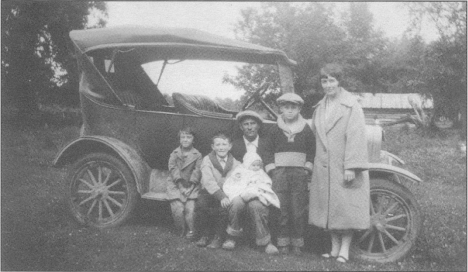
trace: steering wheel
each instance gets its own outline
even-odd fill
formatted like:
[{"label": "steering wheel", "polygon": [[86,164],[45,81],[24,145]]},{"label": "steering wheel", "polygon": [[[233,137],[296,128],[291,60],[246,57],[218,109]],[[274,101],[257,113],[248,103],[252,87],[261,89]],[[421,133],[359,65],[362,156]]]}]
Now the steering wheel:
[{"label": "steering wheel", "polygon": [[242,107],[242,111],[246,110],[247,109],[253,105],[258,102],[262,104],[273,117],[276,121],[278,116],[277,115],[266,103],[262,98],[262,96],[269,88],[271,84],[267,82],[266,82],[260,86],[246,102]]}]

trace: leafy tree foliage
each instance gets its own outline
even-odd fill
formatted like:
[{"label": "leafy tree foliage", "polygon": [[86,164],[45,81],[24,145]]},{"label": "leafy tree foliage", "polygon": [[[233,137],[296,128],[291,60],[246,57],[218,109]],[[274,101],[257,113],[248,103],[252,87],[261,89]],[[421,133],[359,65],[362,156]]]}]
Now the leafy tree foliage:
[{"label": "leafy tree foliage", "polygon": [[[298,65],[295,70],[297,78],[295,80],[295,88],[300,91],[311,88],[315,83],[317,72],[324,59],[330,60],[340,53],[343,45],[341,41],[344,37],[345,32],[333,24],[331,6],[327,6],[321,3],[294,4],[288,3],[262,3],[261,10],[250,8],[242,11],[243,20],[239,22],[236,28],[236,35],[240,38],[253,43],[283,50],[291,58],[297,61]],[[270,80],[265,76],[269,73],[260,67],[247,66],[242,69],[239,77],[229,81],[237,86],[245,89],[250,92],[259,87],[263,81]],[[273,82],[273,88],[278,86],[278,82]],[[253,85],[250,87],[244,86],[249,84]]]},{"label": "leafy tree foliage", "polygon": [[[374,31],[372,27],[372,15],[369,11],[366,3],[351,3],[350,12],[343,15],[343,24],[336,23],[333,3],[313,3],[264,3],[259,10],[251,8],[242,11],[242,20],[237,24],[236,31],[237,37],[253,43],[283,50],[291,58],[297,61],[298,65],[294,68],[295,76],[295,90],[299,93],[312,91],[316,93],[321,91],[318,78],[319,70],[325,63],[334,62],[342,63],[346,70],[352,71],[345,80],[348,84],[344,86],[353,91],[370,91],[375,92],[386,87],[381,82],[377,67],[382,64],[378,61],[385,50],[385,41],[380,33]],[[260,67],[245,66],[240,71],[240,75],[236,78],[225,79],[226,81],[250,92],[260,85],[262,81],[271,81],[266,76],[268,72]],[[279,95],[277,82],[273,82],[273,91],[267,99],[271,101]]]},{"label": "leafy tree foliage", "polygon": [[417,29],[425,19],[435,24],[440,36],[438,40],[427,46],[425,53],[424,58],[420,63],[420,77],[425,87],[425,93],[433,96],[435,104],[435,117],[444,116],[456,121],[456,124],[462,126],[462,131],[466,137],[467,84],[466,80],[467,66],[466,22],[467,2],[417,2],[408,4],[412,15],[413,27]]},{"label": "leafy tree foliage", "polygon": [[349,8],[349,13],[343,14],[344,20],[344,27],[348,33],[345,42],[345,49],[343,59],[343,64],[347,70],[347,74],[349,83],[349,90],[355,92],[368,92],[373,93],[388,92],[388,86],[385,85],[383,79],[384,75],[380,73],[380,69],[384,64],[382,60],[386,54],[386,50],[389,42],[383,38],[381,33],[373,30],[373,16],[368,7],[368,3],[362,2],[351,2]]},{"label": "leafy tree foliage", "polygon": [[[295,90],[300,94],[311,90],[314,94],[321,90],[317,77],[321,66],[329,62],[341,63],[346,69],[345,87],[350,91],[380,93],[385,92],[400,93],[417,92],[433,97],[436,116],[440,115],[454,119],[460,114],[466,132],[466,2],[414,2],[403,4],[411,11],[413,24],[405,37],[399,40],[389,40],[373,28],[373,18],[365,2],[349,2],[349,9],[338,17],[333,11],[334,3],[265,3],[258,9],[250,8],[242,11],[242,20],[236,25],[236,34],[240,39],[285,51],[287,55],[298,62],[295,72]],[[267,77],[268,71],[257,66],[246,66],[241,69],[238,78],[226,78],[226,82],[251,92],[260,86],[263,81],[272,82],[273,90],[267,98],[271,103],[278,94],[278,83]],[[423,40],[417,31],[425,20],[430,20],[436,25],[441,38],[435,42],[428,44]]]},{"label": "leafy tree foliage", "polygon": [[[77,103],[78,97],[76,92],[78,84],[76,61],[73,56],[73,48],[68,35],[71,30],[89,27],[101,27],[105,24],[104,19],[107,15],[105,2],[63,1],[4,1],[1,6],[2,14],[2,46],[1,50],[2,56],[2,105],[11,104],[16,105],[24,117],[32,117],[37,113],[38,103],[42,100],[51,98],[58,95],[60,103]],[[88,25],[87,18],[92,10],[96,15],[99,21],[93,26]]]},{"label": "leafy tree foliage", "polygon": [[373,17],[370,11],[369,11],[367,3],[363,2],[351,2],[350,5],[350,14],[347,20],[347,29],[351,37],[358,40],[365,41],[369,40],[373,32]]}]

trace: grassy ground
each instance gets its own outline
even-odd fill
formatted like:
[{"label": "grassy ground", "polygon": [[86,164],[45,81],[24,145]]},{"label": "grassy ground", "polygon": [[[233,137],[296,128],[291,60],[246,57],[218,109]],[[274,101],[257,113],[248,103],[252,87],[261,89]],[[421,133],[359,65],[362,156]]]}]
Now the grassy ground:
[{"label": "grassy ground", "polygon": [[384,148],[405,160],[408,169],[423,179],[424,183],[418,186],[409,186],[419,202],[425,217],[423,231],[413,252],[406,258],[397,263],[378,265],[355,261],[343,265],[331,260],[322,260],[316,253],[318,240],[310,241],[308,251],[301,256],[269,256],[245,245],[232,252],[202,249],[176,236],[172,229],[172,222],[167,202],[141,201],[132,219],[120,227],[102,230],[83,227],[74,222],[65,205],[64,193],[67,187],[64,181],[65,170],[52,168],[50,164],[59,149],[68,141],[78,135],[77,127],[56,128],[22,129],[2,124],[1,199],[1,227],[2,235],[1,270],[51,270],[74,271],[78,270],[97,271],[113,271],[196,270],[310,270],[314,271],[335,270],[385,270],[454,270],[467,271],[466,228],[466,158],[456,149],[458,139],[454,132],[449,131],[444,135],[430,138],[401,128],[387,129]]},{"label": "grassy ground", "polygon": [[386,129],[386,140],[382,148],[400,157],[406,162],[406,168],[421,178],[424,182],[417,186],[408,186],[415,195],[420,205],[425,218],[422,229],[423,232],[414,252],[414,258],[424,260],[433,268],[438,267],[443,270],[455,270],[463,267],[466,271],[467,257],[467,223],[466,197],[467,189],[466,154],[461,153],[458,147],[459,137],[455,130],[448,130],[432,135],[426,132],[416,131],[404,127]]}]

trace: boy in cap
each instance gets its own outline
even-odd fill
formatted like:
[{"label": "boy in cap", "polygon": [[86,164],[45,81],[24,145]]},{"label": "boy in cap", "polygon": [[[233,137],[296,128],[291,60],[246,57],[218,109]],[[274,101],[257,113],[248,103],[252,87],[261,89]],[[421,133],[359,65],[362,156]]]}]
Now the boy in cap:
[{"label": "boy in cap", "polygon": [[280,208],[279,225],[279,230],[277,240],[277,244],[280,252],[284,254],[288,253],[290,245],[294,254],[300,254],[304,243],[303,237],[306,220],[306,212],[308,197],[307,189],[313,164],[312,164],[315,154],[315,138],[311,129],[307,124],[305,120],[300,114],[301,107],[304,103],[303,99],[295,93],[286,93],[277,99],[281,114],[277,121],[277,126],[271,131],[269,145],[269,150],[275,155],[266,157],[265,166],[266,172],[271,174],[273,180],[272,189],[278,196],[281,204]]}]

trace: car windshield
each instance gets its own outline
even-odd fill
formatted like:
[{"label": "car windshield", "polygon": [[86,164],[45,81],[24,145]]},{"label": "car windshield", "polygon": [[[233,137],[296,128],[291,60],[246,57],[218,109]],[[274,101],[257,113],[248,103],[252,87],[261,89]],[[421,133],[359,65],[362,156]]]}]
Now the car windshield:
[{"label": "car windshield", "polygon": [[[211,100],[220,101],[231,102],[231,110],[239,110],[232,107],[238,105],[239,100],[257,87],[266,80],[279,83],[279,79],[278,70],[276,65],[261,64],[252,64],[241,62],[210,60],[190,60],[161,60],[143,64],[142,67],[149,77],[168,101],[172,105],[171,98],[173,93],[177,93],[208,96]],[[268,71],[268,73],[262,73],[259,71]],[[247,78],[254,76],[256,78]]]}]

